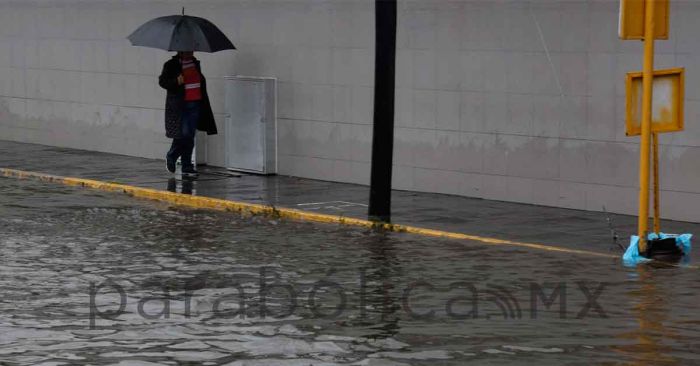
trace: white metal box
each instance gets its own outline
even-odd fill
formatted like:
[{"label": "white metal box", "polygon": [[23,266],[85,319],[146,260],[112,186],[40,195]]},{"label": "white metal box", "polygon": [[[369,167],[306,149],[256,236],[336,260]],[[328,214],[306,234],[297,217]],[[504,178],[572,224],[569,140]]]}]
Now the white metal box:
[{"label": "white metal box", "polygon": [[275,78],[239,76],[226,76],[225,81],[225,118],[225,160],[226,168],[232,170],[262,174],[277,174],[277,111],[276,105],[277,87]]}]

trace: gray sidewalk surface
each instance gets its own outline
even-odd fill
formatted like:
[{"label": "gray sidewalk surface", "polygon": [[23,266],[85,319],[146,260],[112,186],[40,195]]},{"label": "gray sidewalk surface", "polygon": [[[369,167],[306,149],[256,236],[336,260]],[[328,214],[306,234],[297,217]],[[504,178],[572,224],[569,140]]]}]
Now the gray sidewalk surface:
[{"label": "gray sidewalk surface", "polygon": [[[5,141],[0,140],[0,167],[114,182],[163,190],[171,190],[203,196],[256,203],[366,219],[369,187],[365,186],[282,176],[263,176],[243,174],[239,177],[229,177],[225,169],[210,167],[199,167],[201,175],[198,180],[182,180],[179,174],[173,175],[165,170],[164,161],[88,151]],[[606,218],[610,217],[613,228],[619,232],[621,243],[626,246],[630,235],[636,232],[636,217],[504,202],[440,194],[392,191],[392,222],[400,224],[499,238],[605,252],[620,252],[613,244],[612,235]],[[699,224],[672,221],[664,221],[661,229],[666,232],[698,232]]]}]

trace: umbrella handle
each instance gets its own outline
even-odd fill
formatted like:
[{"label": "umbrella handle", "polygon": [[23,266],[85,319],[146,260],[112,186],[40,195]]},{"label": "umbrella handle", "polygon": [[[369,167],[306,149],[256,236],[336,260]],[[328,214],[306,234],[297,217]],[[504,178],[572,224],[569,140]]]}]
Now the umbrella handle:
[{"label": "umbrella handle", "polygon": [[182,14],[184,17],[185,13],[185,8],[183,5],[182,10]]}]

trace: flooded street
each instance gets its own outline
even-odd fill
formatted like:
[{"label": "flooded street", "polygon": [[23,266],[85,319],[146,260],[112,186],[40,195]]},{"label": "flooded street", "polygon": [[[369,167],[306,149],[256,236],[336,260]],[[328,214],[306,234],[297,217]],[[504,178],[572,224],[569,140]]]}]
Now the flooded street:
[{"label": "flooded street", "polygon": [[695,347],[700,341],[700,324],[698,268],[625,267],[616,259],[534,250],[360,229],[182,208],[120,195],[0,177],[0,364],[16,365],[105,364],[142,365],[168,364],[295,365],[388,365],[538,364],[543,365],[625,363],[652,364],[686,364],[700,362]]}]

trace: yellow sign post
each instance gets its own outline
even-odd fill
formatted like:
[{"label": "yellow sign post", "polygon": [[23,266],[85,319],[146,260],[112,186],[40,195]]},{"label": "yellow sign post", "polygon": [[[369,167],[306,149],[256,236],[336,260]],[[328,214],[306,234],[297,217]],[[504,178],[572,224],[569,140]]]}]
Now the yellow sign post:
[{"label": "yellow sign post", "polygon": [[659,162],[658,133],[652,132],[653,175],[653,190],[654,194],[653,196],[654,200],[653,204],[654,210],[653,226],[655,234],[660,232],[660,195],[659,188],[660,184],[659,179]]},{"label": "yellow sign post", "polygon": [[654,0],[645,0],[644,47],[643,74],[642,116],[641,125],[640,167],[639,182],[640,187],[639,196],[639,209],[638,220],[639,252],[642,253],[646,252],[646,245],[648,228],[649,184],[649,151],[651,136],[652,86],[653,74],[654,52],[654,30],[655,22],[654,15],[655,11]]},{"label": "yellow sign post", "polygon": [[[659,153],[658,142],[658,134],[662,132],[673,132],[683,130],[684,124],[684,68],[675,68],[671,69],[654,71],[652,83],[651,132],[653,195],[653,229],[655,233],[660,232]],[[627,74],[626,85],[626,136],[632,136],[641,135],[641,127],[643,103],[643,72],[631,72]]]},{"label": "yellow sign post", "polygon": [[641,135],[640,148],[638,231],[639,241],[638,249],[640,253],[646,253],[649,217],[650,144],[653,149],[654,217],[653,231],[658,233],[660,229],[658,145],[658,133],[665,132],[679,131],[683,129],[683,110],[684,68],[654,71],[654,39],[668,39],[669,19],[669,0],[620,0],[619,37],[623,39],[644,39],[643,72],[628,73],[626,87],[627,96],[626,107],[626,132],[628,136]]}]

